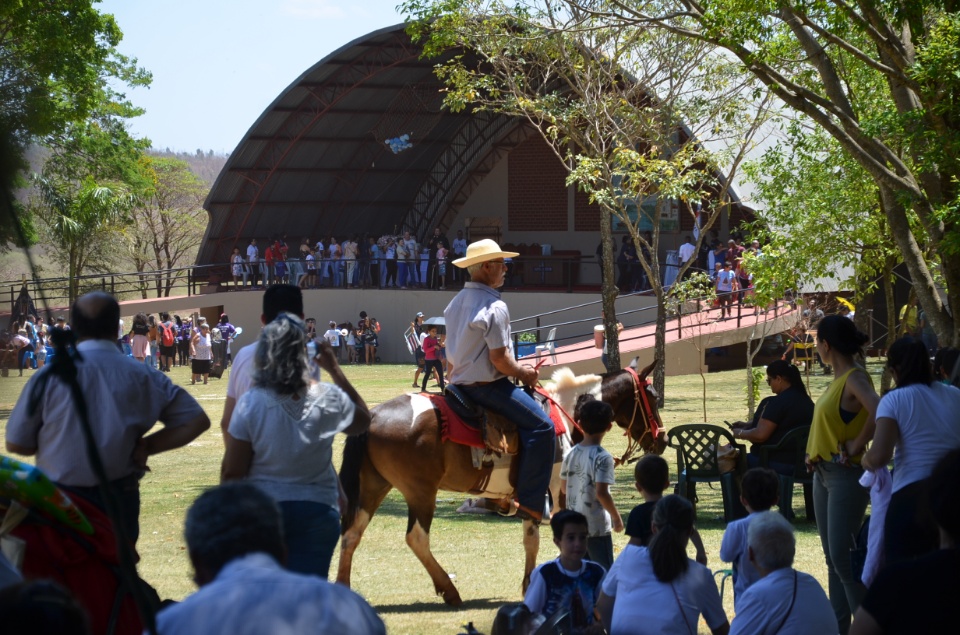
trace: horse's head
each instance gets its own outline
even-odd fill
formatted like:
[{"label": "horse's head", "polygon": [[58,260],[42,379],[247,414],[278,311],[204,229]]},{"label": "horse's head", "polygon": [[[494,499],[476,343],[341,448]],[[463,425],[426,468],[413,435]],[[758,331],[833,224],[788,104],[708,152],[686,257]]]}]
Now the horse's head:
[{"label": "horse's head", "polygon": [[[629,433],[631,444],[636,444],[646,453],[662,454],[666,447],[666,438],[658,407],[659,396],[647,378],[660,361],[656,359],[641,371],[637,371],[638,358],[635,358],[627,369],[603,375],[602,399],[614,407],[615,422]],[[628,453],[633,451],[628,446]]]}]

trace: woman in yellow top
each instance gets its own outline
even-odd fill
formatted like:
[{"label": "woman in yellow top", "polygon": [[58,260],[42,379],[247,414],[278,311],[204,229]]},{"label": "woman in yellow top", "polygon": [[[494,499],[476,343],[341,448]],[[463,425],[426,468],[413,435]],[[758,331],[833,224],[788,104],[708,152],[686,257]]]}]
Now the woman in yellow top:
[{"label": "woman in yellow top", "polygon": [[823,318],[817,327],[817,350],[823,362],[835,368],[835,378],[816,403],[807,449],[807,461],[814,473],[813,494],[817,524],[828,569],[829,597],[838,621],[839,633],[847,633],[851,619],[866,591],[865,586],[853,574],[849,554],[853,536],[857,535],[869,500],[869,491],[858,483],[863,471],[860,460],[875,428],[875,416],[879,398],[867,373],[857,361],[868,338],[847,318],[836,315]]}]

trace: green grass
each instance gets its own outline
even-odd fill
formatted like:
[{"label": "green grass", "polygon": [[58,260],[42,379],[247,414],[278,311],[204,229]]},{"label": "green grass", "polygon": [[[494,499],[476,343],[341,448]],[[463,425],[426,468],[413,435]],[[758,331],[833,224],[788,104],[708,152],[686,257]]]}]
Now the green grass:
[{"label": "green grass", "polygon": [[[431,581],[404,541],[407,510],[401,496],[392,491],[370,525],[354,558],[353,587],[379,611],[391,633],[455,633],[460,625],[472,620],[482,631],[488,631],[497,607],[506,602],[519,600],[523,558],[519,520],[455,513],[464,496],[440,492],[430,541],[435,557],[454,579],[465,604],[458,610],[449,609],[434,593]],[[171,377],[199,400],[212,420],[212,429],[185,448],[152,458],[151,471],[143,480],[139,571],[166,598],[181,599],[195,589],[182,535],[184,513],[199,493],[218,482],[223,447],[219,426],[227,378],[204,385],[190,386],[188,369],[175,368]],[[345,372],[371,406],[411,390],[413,367],[409,365],[347,366]],[[708,421],[715,423],[746,418],[744,370],[710,374],[707,378]],[[665,407],[661,410],[666,427],[703,420],[700,376],[667,377]],[[719,487],[699,486],[698,524],[713,570],[723,567],[717,556],[724,528]],[[815,525],[803,519],[802,493],[798,486],[793,507],[801,517],[797,522],[797,568],[812,574],[826,587],[826,570]],[[31,372],[0,379],[0,430],[4,429],[10,412]],[[613,494],[622,515],[642,501],[634,488],[631,467],[618,468]],[[540,562],[556,556],[548,528],[541,532]],[[615,430],[604,441],[615,457],[625,449],[625,438]],[[811,393],[816,400],[832,377],[811,376]],[[728,583],[724,598],[725,606],[732,619],[732,585]],[[620,551],[627,541],[621,533],[614,536],[615,553]],[[879,364],[870,364],[870,369],[879,387]],[[669,449],[666,458],[675,467],[675,452]],[[338,467],[342,436],[334,450]],[[331,576],[335,575],[337,557],[335,553]]]}]

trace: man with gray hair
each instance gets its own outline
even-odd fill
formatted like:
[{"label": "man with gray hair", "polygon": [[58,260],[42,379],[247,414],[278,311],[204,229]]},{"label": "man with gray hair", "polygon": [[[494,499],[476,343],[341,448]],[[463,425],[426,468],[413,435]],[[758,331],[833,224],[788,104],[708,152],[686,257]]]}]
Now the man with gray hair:
[{"label": "man with gray hair", "polygon": [[792,568],[796,548],[793,527],[778,513],[768,511],[757,514],[751,521],[748,530],[748,550],[750,560],[762,578],[748,588],[738,600],[737,614],[732,623],[730,634],[767,635],[825,635],[838,633],[838,625],[831,605],[821,586],[813,577]]},{"label": "man with gray hair", "polygon": [[553,468],[555,437],[554,426],[536,401],[526,392],[511,382],[514,377],[530,388],[537,386],[539,371],[531,366],[518,364],[513,355],[509,311],[498,290],[504,283],[506,271],[505,259],[518,257],[518,253],[502,251],[496,241],[485,239],[469,244],[465,257],[455,260],[453,264],[468,271],[471,278],[445,309],[447,359],[450,366],[450,383],[455,385],[477,404],[505,416],[516,425],[521,444],[519,471],[517,479],[516,514],[537,524],[541,522],[545,508],[545,499]]},{"label": "man with gray hair", "polygon": [[270,497],[251,484],[236,481],[208,490],[197,499],[187,513],[184,534],[199,590],[184,600],[161,611],[157,617],[157,630],[160,635],[288,633],[292,635],[331,633],[366,635],[385,633],[384,623],[366,601],[350,589],[316,577],[293,573],[281,568],[286,556],[281,517],[278,507]]}]

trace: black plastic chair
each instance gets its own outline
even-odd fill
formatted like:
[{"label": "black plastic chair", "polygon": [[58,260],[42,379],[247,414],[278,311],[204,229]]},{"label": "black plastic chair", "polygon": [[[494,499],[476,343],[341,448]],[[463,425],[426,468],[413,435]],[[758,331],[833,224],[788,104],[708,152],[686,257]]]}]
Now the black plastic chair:
[{"label": "black plastic chair", "polygon": [[811,426],[802,426],[789,431],[777,444],[762,444],[758,448],[760,466],[770,468],[772,463],[792,466],[792,472],[786,475],[777,469],[780,481],[780,509],[785,518],[791,519],[795,517],[792,507],[794,485],[799,482],[803,487],[806,515],[808,520],[815,521],[815,516],[812,492],[813,474],[807,471],[805,460],[807,442]]},{"label": "black plastic chair", "polygon": [[[682,424],[672,428],[668,432],[670,446],[677,449],[678,471],[677,494],[686,498],[696,507],[696,483],[711,482],[720,482],[723,500],[724,521],[728,522],[746,516],[746,511],[740,501],[737,479],[746,470],[745,449],[742,445],[736,443],[730,431],[720,426],[704,423]],[[717,457],[717,448],[729,444],[740,450],[736,470],[721,473]]]}]

